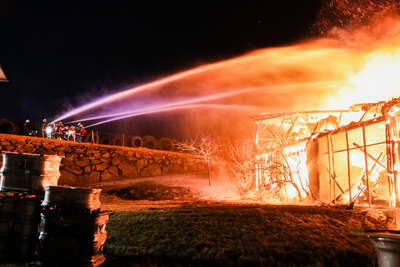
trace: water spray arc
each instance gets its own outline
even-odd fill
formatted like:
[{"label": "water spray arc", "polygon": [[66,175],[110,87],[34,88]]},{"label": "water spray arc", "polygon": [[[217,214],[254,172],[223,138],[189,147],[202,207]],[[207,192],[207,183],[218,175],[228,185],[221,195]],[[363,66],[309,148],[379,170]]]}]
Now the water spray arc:
[{"label": "water spray arc", "polygon": [[197,109],[201,108],[216,109],[237,109],[254,110],[258,110],[255,108],[250,106],[230,105],[207,104],[197,104],[189,105],[191,104],[187,105],[184,105],[166,108],[161,108],[155,109],[145,112],[133,112],[133,113],[122,116],[113,117],[113,118],[95,123],[87,126],[87,128],[89,128],[103,124],[127,118],[145,115],[150,115],[150,114],[167,112],[180,110],[187,109]]},{"label": "water spray arc", "polygon": [[[341,81],[321,81],[317,82],[311,82],[291,84],[287,84],[268,86],[257,87],[244,89],[222,93],[198,97],[190,99],[185,100],[177,101],[170,103],[155,105],[140,109],[136,110],[130,110],[125,112],[121,112],[101,115],[83,118],[70,122],[73,123],[80,121],[86,121],[102,119],[107,118],[111,118],[113,119],[106,120],[91,125],[87,127],[89,127],[113,121],[136,116],[157,113],[166,111],[170,111],[176,109],[184,109],[186,105],[191,105],[197,103],[202,102],[212,101],[220,99],[253,92],[262,90],[266,90],[281,89],[293,87],[307,86],[311,87],[317,85],[335,85]],[[238,108],[244,105],[229,105],[232,107]]]},{"label": "water spray arc", "polygon": [[[129,97],[138,96],[144,94],[155,94],[164,95],[168,94],[170,90],[183,90],[181,95],[187,95],[188,89],[195,90],[195,95],[202,90],[209,91],[209,94],[226,91],[232,88],[244,88],[266,86],[266,85],[275,86],[287,84],[293,84],[323,80],[341,80],[345,78],[342,71],[334,72],[339,69],[335,66],[326,71],[329,68],[319,68],[318,66],[328,60],[332,59],[335,63],[329,65],[333,65],[339,62],[343,65],[340,59],[345,58],[349,52],[345,49],[336,47],[332,49],[330,41],[323,42],[317,41],[282,47],[261,49],[235,58],[204,65],[188,70],[184,71],[123,91],[106,96],[67,112],[56,118],[53,122],[59,121],[82,114],[107,105],[122,101],[126,101]],[[313,75],[304,74],[309,72]],[[182,92],[177,92],[179,96]]]},{"label": "water spray arc", "polygon": [[[188,109],[197,108],[220,109],[226,109],[245,110],[251,112],[261,112],[263,111],[258,108],[253,106],[245,105],[239,105],[231,104],[233,105],[219,104],[195,104],[191,105],[186,105],[178,106],[183,108],[187,107]],[[108,118],[113,118],[125,115],[140,113],[145,112],[151,109],[142,109],[138,110],[132,109],[131,111],[127,112],[109,114],[99,115],[100,116],[87,117],[82,119],[71,121],[66,122],[66,124],[71,124],[80,122],[84,122],[98,120]],[[153,110],[160,110],[159,106],[154,106]]]},{"label": "water spray arc", "polygon": [[257,55],[248,55],[212,64],[202,66],[189,70],[178,73],[152,82],[139,86],[99,99],[91,103],[82,106],[66,113],[55,119],[52,123],[57,122],[84,112],[100,106],[135,94],[145,90],[150,90],[177,80],[178,80],[197,74],[216,69],[220,67],[225,66],[231,64],[236,64],[244,61],[248,61],[259,56]]},{"label": "water spray arc", "polygon": [[106,120],[87,126],[91,127],[113,121],[127,118],[142,115],[162,112],[165,111],[169,111],[177,109],[181,109],[193,104],[201,102],[211,101],[246,93],[263,89],[264,87],[259,88],[252,88],[244,89],[237,91],[224,93],[216,94],[209,96],[205,96],[187,100],[180,101],[170,104],[161,105],[157,107],[152,107],[133,112],[125,112],[122,114],[113,114],[111,119]]}]

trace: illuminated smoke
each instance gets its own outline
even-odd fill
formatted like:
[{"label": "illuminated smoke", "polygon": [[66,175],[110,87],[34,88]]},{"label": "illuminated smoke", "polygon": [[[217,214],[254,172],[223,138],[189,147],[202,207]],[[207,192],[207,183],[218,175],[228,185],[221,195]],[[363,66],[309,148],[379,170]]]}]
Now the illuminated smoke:
[{"label": "illuminated smoke", "polygon": [[[307,43],[294,46],[260,50],[238,58],[204,66],[170,76],[159,80],[102,98],[68,112],[53,120],[58,121],[74,116],[84,114],[90,111],[97,113],[96,109],[105,108],[110,112],[117,113],[115,109],[120,110],[122,106],[129,106],[130,111],[133,105],[143,99],[161,98],[174,101],[174,99],[193,98],[202,95],[208,95],[225,92],[229,90],[240,90],[244,88],[268,86],[283,86],[287,85],[292,89],[297,83],[301,87],[303,83],[312,83],[324,80],[343,80],[344,74],[332,75],[335,68],[328,70],[320,66],[325,62],[331,61],[330,65],[335,66],[336,63],[345,65],[345,60],[339,61],[340,58],[344,59],[347,51],[341,48],[334,49],[328,46],[326,42],[322,43]],[[259,102],[256,106],[268,105],[268,102],[262,103],[262,99],[256,96],[255,100]],[[235,102],[230,104],[244,104],[255,105],[251,102],[243,103]],[[324,88],[323,83],[320,88]]]},{"label": "illuminated smoke", "polygon": [[177,80],[181,79],[200,73],[212,70],[224,66],[231,64],[236,64],[242,61],[251,60],[253,56],[248,57],[242,57],[213,64],[203,66],[193,69],[179,73],[139,86],[117,93],[105,97],[97,100],[91,103],[87,104],[68,112],[61,116],[55,119],[53,122],[56,122],[70,117],[89,110],[97,107],[103,105],[108,104],[114,101],[123,99],[125,97],[131,96],[142,91],[146,90],[150,90]]},{"label": "illuminated smoke", "polygon": [[[174,108],[182,111],[184,106],[202,102],[239,107],[240,105],[252,106],[266,112],[275,112],[317,109],[345,109],[355,103],[386,100],[398,96],[400,80],[397,74],[400,64],[400,18],[392,13],[399,7],[395,1],[363,1],[326,1],[328,9],[323,8],[321,12],[332,24],[323,28],[323,20],[319,20],[320,29],[328,36],[288,46],[262,49],[231,59],[181,72],[140,86],[104,97],[70,111],[58,117],[55,121],[71,118],[75,120],[96,120],[105,119],[101,123],[157,112],[169,111]],[[265,88],[241,94],[242,88]],[[187,123],[195,123],[208,118],[199,116],[198,120],[193,120]],[[216,99],[211,96],[227,95]],[[338,81],[329,83],[319,81]],[[232,129],[236,122],[232,121]]]}]

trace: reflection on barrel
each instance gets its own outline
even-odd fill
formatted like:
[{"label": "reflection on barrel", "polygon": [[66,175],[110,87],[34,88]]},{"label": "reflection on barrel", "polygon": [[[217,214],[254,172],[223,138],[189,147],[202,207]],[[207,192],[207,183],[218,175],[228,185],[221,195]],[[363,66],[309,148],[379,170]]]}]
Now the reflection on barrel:
[{"label": "reflection on barrel", "polygon": [[55,263],[63,262],[67,265],[84,264],[92,266],[98,266],[103,263],[105,259],[102,253],[104,244],[107,238],[106,227],[109,218],[110,212],[100,211],[100,195],[101,189],[96,189],[65,187],[45,186],[45,198],[42,204],[42,210],[40,224],[39,247],[39,254],[45,264],[51,265]]},{"label": "reflection on barrel", "polygon": [[71,209],[78,210],[82,209],[95,210],[99,209],[101,204],[100,200],[100,196],[102,189],[92,188],[65,187],[61,186],[45,186],[45,192],[44,199],[42,205],[47,207],[54,206],[61,207],[65,209]]},{"label": "reflection on barrel", "polygon": [[59,168],[61,160],[61,157],[54,155],[49,155],[27,154],[7,152],[3,154],[3,165],[1,169],[1,174],[0,191],[7,192],[11,191],[16,192],[39,192],[43,191],[43,185],[57,185],[60,175]]},{"label": "reflection on barrel", "polygon": [[18,261],[30,259],[35,254],[38,235],[39,217],[40,203],[38,198],[33,195],[27,195],[12,193],[0,193],[0,258],[4,260],[18,260]]}]

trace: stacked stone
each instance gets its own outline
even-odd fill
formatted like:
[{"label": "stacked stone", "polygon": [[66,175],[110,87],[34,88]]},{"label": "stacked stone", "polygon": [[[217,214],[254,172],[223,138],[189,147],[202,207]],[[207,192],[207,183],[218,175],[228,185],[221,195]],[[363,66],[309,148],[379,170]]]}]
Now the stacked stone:
[{"label": "stacked stone", "polygon": [[63,156],[60,179],[58,183],[62,185],[81,186],[86,186],[99,183],[103,181],[116,180],[124,178],[129,178],[188,173],[206,172],[207,168],[206,164],[201,158],[182,153],[145,149],[147,148],[133,148],[85,143],[78,143],[74,142],[23,136],[8,135],[0,134],[0,144],[2,151],[9,151],[25,153],[33,153]]},{"label": "stacked stone", "polygon": [[103,181],[115,180],[119,178],[126,177],[130,178],[156,176],[189,172],[201,171],[204,167],[200,159],[190,158],[191,157],[183,158],[179,155],[160,153],[156,151],[134,151],[105,148],[83,150],[82,157],[74,153],[70,156],[66,156],[61,169],[62,177],[62,182],[72,185],[83,184],[91,184]]}]

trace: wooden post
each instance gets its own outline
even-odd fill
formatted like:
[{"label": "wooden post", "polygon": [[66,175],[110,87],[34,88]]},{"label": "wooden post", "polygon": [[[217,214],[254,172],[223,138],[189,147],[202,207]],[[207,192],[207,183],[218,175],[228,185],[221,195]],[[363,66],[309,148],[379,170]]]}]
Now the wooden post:
[{"label": "wooden post", "polygon": [[363,137],[364,153],[365,164],[366,176],[367,189],[367,193],[368,203],[370,207],[371,205],[371,200],[369,184],[368,164],[368,160],[367,149],[366,140],[365,127],[363,124],[362,129]]},{"label": "wooden post", "polygon": [[329,170],[328,168],[329,175],[328,173],[329,181],[330,197],[330,203],[332,200],[332,193],[331,172],[331,155],[329,141],[330,143],[329,138],[329,137],[327,134],[327,140],[328,156],[328,164]]},{"label": "wooden post", "polygon": [[392,198],[393,192],[393,187],[392,180],[390,174],[393,174],[392,162],[392,158],[393,156],[391,150],[392,152],[390,133],[390,127],[389,129],[390,124],[386,120],[385,124],[385,128],[386,146],[387,164],[386,168],[387,172],[388,189],[389,195],[389,207],[395,207],[395,203]]},{"label": "wooden post", "polygon": [[343,191],[336,180],[335,164],[334,155],[334,149],[332,140],[332,136],[330,134],[329,136],[331,149],[332,161],[332,178],[334,181],[333,186],[334,184],[333,191],[333,198],[335,202],[336,196],[336,186],[338,185],[339,188],[342,192],[343,194]]},{"label": "wooden post", "polygon": [[347,129],[345,133],[346,135],[346,142],[347,160],[347,169],[348,179],[349,197],[349,205],[353,204],[352,203],[351,186],[351,166],[350,159],[349,142],[348,133]]},{"label": "wooden post", "polygon": [[[343,114],[343,112],[340,112],[339,118],[338,121],[339,125],[341,125],[342,118]],[[347,131],[346,130],[346,132],[347,132]]]},{"label": "wooden post", "polygon": [[397,182],[397,172],[396,167],[397,161],[395,149],[396,149],[396,144],[394,140],[391,141],[391,145],[392,165],[393,184],[393,188],[395,195],[395,207],[398,207],[399,201],[398,191]]}]

